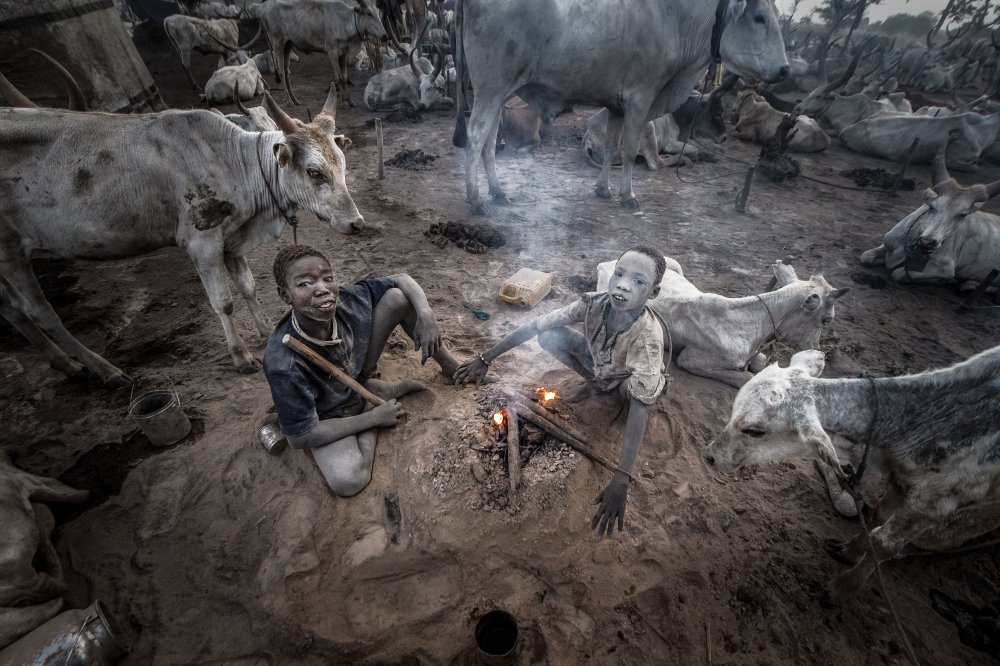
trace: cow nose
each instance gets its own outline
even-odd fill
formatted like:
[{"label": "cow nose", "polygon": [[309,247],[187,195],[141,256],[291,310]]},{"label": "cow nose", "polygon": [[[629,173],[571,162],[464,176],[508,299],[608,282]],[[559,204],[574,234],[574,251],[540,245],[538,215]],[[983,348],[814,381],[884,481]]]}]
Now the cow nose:
[{"label": "cow nose", "polygon": [[786,79],[790,71],[790,67],[787,65],[783,65],[778,71],[778,81],[782,81],[782,80]]},{"label": "cow nose", "polygon": [[821,321],[824,326],[828,325],[832,322],[833,318],[834,317],[828,316],[824,316]]},{"label": "cow nose", "polygon": [[365,228],[365,222],[363,217],[359,215],[355,220],[350,223],[350,227],[351,233],[355,233],[359,232]]},{"label": "cow nose", "polygon": [[706,461],[709,465],[714,466],[715,464],[715,457],[710,454],[705,454],[704,457]]},{"label": "cow nose", "polygon": [[918,244],[921,249],[922,250],[927,253],[931,252],[937,247],[937,243],[936,239],[923,237],[921,236],[918,240]]}]

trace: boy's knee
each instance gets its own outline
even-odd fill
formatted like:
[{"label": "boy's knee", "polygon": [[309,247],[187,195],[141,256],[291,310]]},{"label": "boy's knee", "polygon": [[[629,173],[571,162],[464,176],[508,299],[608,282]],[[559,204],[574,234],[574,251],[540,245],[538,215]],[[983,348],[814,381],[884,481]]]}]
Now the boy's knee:
[{"label": "boy's knee", "polygon": [[551,351],[555,349],[564,347],[562,343],[563,339],[561,327],[547,329],[538,333],[537,338],[538,344],[547,351]]},{"label": "boy's knee", "polygon": [[328,485],[335,494],[342,497],[350,497],[359,493],[367,487],[370,483],[372,478],[371,473],[371,469],[367,469],[362,466],[358,466],[347,469],[339,469],[327,475],[326,478]]}]

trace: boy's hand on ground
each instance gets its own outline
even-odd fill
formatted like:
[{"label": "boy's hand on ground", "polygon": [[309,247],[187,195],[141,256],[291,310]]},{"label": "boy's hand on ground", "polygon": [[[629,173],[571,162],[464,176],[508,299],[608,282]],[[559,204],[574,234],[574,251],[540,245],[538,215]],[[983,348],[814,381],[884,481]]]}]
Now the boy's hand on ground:
[{"label": "boy's hand on ground", "polygon": [[488,366],[481,361],[477,356],[461,364],[456,371],[453,377],[456,384],[464,384],[474,382],[479,386],[487,374]]},{"label": "boy's hand on ground", "polygon": [[397,425],[401,418],[405,417],[406,413],[401,404],[395,399],[390,399],[383,404],[375,407],[370,411],[371,416],[374,420],[375,427],[389,427]]},{"label": "boy's hand on ground", "polygon": [[442,346],[440,331],[436,321],[432,315],[418,316],[414,326],[413,335],[415,349],[421,349],[421,364],[424,364],[428,358],[433,357]]},{"label": "boy's hand on ground", "polygon": [[595,498],[594,503],[600,505],[592,521],[592,528],[596,528],[598,536],[611,536],[616,520],[619,532],[623,529],[623,519],[626,507],[628,478],[617,471],[611,481],[601,494]]}]

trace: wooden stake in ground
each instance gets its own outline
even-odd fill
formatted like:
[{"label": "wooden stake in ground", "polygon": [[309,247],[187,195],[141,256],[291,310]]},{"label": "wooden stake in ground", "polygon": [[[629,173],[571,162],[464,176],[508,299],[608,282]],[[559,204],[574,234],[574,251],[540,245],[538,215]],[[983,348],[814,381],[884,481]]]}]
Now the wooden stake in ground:
[{"label": "wooden stake in ground", "polygon": [[375,118],[375,126],[377,146],[377,178],[380,180],[384,179],[384,148],[383,139],[382,118]]},{"label": "wooden stake in ground", "polygon": [[750,166],[746,175],[744,185],[737,197],[735,208],[738,212],[745,212],[748,198],[753,181],[756,168],[755,166]]},{"label": "wooden stake in ground", "polygon": [[[1000,270],[993,268],[984,279],[972,292],[960,306],[960,311],[971,307],[976,300],[990,287],[1000,274]],[[1000,291],[998,291],[998,298],[1000,298]]]},{"label": "wooden stake in ground", "polygon": [[520,437],[518,422],[518,409],[509,401],[505,411],[507,420],[507,460],[510,494],[516,493],[521,484],[522,478],[519,443]]},{"label": "wooden stake in ground", "polygon": [[900,170],[891,188],[891,194],[895,194],[901,186],[905,175],[906,170],[914,153],[920,142],[920,138],[915,136],[901,164]]}]

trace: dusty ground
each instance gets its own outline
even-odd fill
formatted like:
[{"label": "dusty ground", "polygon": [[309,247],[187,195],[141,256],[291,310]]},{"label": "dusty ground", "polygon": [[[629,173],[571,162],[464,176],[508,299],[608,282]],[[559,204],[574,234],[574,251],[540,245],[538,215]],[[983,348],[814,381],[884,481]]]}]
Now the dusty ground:
[{"label": "dusty ground", "polygon": [[[2,441],[20,466],[95,492],[88,506],[58,512],[57,546],[68,568],[72,607],[102,599],[131,631],[132,651],[125,665],[205,664],[468,663],[475,620],[494,606],[513,612],[524,630],[520,664],[705,663],[710,642],[712,663],[904,664],[884,601],[872,585],[839,611],[818,606],[823,583],[841,569],[821,549],[824,538],[851,535],[857,526],[833,515],[810,462],[801,460],[725,477],[701,463],[700,451],[727,420],[735,389],[673,369],[671,390],[659,401],[637,465],[641,481],[630,490],[626,531],[612,539],[596,539],[590,530],[591,500],[609,480],[606,471],[563,449],[539,450],[525,468],[525,488],[513,503],[506,504],[502,460],[469,448],[470,433],[483,428],[497,392],[447,386],[399,340],[392,341],[380,369],[387,378],[414,376],[427,381],[431,390],[406,398],[407,422],[381,434],[372,485],[353,500],[330,495],[309,456],[295,450],[273,457],[252,439],[253,420],[270,399],[263,375],[243,376],[233,371],[219,325],[188,258],[178,249],[121,262],[38,262],[38,268],[64,322],[85,344],[141,379],[140,388],[175,383],[194,426],[191,436],[173,447],[154,448],[126,416],[129,393],[67,382],[4,323],[0,331]],[[957,313],[957,296],[949,288],[901,287],[856,258],[917,204],[930,169],[912,169],[918,191],[891,197],[797,179],[780,185],[757,182],[746,215],[732,210],[745,167],[728,159],[669,172],[636,171],[635,188],[643,207],[637,214],[592,195],[597,174],[578,153],[588,109],[557,119],[553,136],[535,155],[501,158],[498,169],[514,202],[489,219],[508,237],[505,245],[478,255],[424,237],[431,223],[469,220],[464,201],[462,154],[450,145],[451,113],[427,112],[420,123],[386,123],[386,158],[417,148],[436,157],[416,171],[387,166],[385,181],[375,180],[374,113],[342,109],[337,121],[353,140],[348,183],[361,212],[384,230],[345,238],[304,214],[299,241],[324,248],[344,280],[406,271],[422,284],[455,353],[465,358],[536,314],[571,301],[599,264],[639,241],[657,243],[701,288],[736,297],[764,290],[775,258],[792,263],[803,275],[820,268],[835,287],[852,287],[822,341],[832,358],[828,377],[866,371],[882,377],[946,365],[1000,343],[1000,309]],[[918,653],[927,664],[989,663],[987,658],[959,644],[955,629],[930,610],[931,587],[982,605],[1000,588],[1000,555],[995,551],[910,559],[885,566],[887,584]],[[510,353],[495,365],[504,387],[530,391],[539,383],[568,389],[574,379],[533,343]],[[624,427],[611,401],[593,399],[562,413],[616,460]],[[531,312],[498,301],[498,285],[522,265],[553,273],[553,293]],[[174,57],[162,42],[143,45],[149,67],[171,107],[198,106]],[[848,186],[838,171],[858,166],[896,168],[837,148],[802,160],[803,173]],[[315,111],[321,106],[330,72],[325,57],[316,54],[301,61],[294,77],[299,97]],[[261,248],[250,257],[264,309],[275,322],[283,311],[269,276],[275,245]],[[264,350],[243,307],[237,321],[258,354]],[[757,149],[730,138],[725,154],[752,160]],[[195,56],[195,76],[206,80],[216,58]],[[465,300],[493,313],[488,322],[474,319]],[[360,105],[365,75],[356,74],[352,97]]]}]

